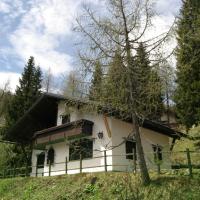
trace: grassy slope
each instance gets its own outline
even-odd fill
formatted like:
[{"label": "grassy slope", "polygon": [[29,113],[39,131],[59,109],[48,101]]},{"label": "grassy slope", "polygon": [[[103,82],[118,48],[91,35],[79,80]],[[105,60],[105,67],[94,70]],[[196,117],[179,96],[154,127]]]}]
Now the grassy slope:
[{"label": "grassy slope", "polygon": [[[133,175],[122,173],[97,173],[95,174],[85,174],[40,178],[20,178],[0,180],[0,200],[67,200],[99,200],[104,199],[111,200],[132,200],[136,199],[138,200],[142,199],[155,200],[157,199],[162,200],[200,200],[200,175],[190,180],[188,177],[159,177],[152,177],[153,181],[151,185],[147,187],[141,186],[138,178]],[[91,181],[96,183],[92,184],[91,185]]]}]

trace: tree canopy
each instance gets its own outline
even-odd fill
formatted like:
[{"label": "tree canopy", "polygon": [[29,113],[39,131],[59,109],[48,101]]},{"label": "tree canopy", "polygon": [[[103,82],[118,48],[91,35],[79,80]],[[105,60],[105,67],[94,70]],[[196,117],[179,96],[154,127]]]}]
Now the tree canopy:
[{"label": "tree canopy", "polygon": [[22,76],[19,80],[19,86],[17,86],[14,97],[9,106],[6,121],[7,121],[7,125],[10,127],[15,124],[15,123],[18,119],[24,115],[24,114],[36,100],[40,95],[41,93],[41,88],[42,74],[40,68],[35,66],[34,57],[30,57],[26,65],[22,74]]},{"label": "tree canopy", "polygon": [[[150,73],[146,72],[143,77],[139,76],[141,72],[139,66],[135,63],[137,62],[141,64],[141,60],[136,55],[141,49],[141,56],[143,49],[137,47],[142,42],[148,50],[146,55],[150,54],[153,56],[152,52],[155,53],[155,49],[159,47],[165,41],[168,36],[170,31],[146,40],[144,36],[151,26],[151,19],[153,15],[153,11],[151,1],[145,0],[132,1],[128,0],[110,0],[106,2],[105,9],[101,10],[99,13],[94,11],[93,7],[87,6],[87,5],[83,7],[83,13],[77,20],[77,26],[75,30],[82,34],[83,38],[80,43],[82,50],[80,53],[80,58],[86,69],[93,68],[95,61],[100,60],[106,67],[106,64],[112,63],[117,51],[120,50],[120,60],[122,57],[123,68],[127,85],[123,84],[127,90],[128,101],[123,101],[123,107],[127,107],[128,115],[131,116],[131,120],[133,125],[133,131],[137,146],[138,152],[139,163],[142,179],[144,184],[148,184],[150,180],[147,168],[140,136],[140,130],[139,126],[141,126],[144,118],[143,113],[143,108],[139,105],[141,86],[141,78],[144,80],[148,79]],[[150,76],[153,80],[157,80],[155,73]],[[148,59],[142,65],[144,68],[148,63]],[[151,94],[145,93],[149,99]],[[116,86],[120,84],[115,82]],[[83,47],[85,43],[87,47]],[[108,70],[102,70],[109,72],[109,68]],[[120,87],[118,87],[120,93]]]},{"label": "tree canopy", "polygon": [[177,25],[177,36],[178,46],[176,51],[177,61],[177,88],[175,98],[177,113],[181,123],[186,126],[187,129],[200,122],[200,65],[200,5],[200,1],[196,0],[185,0],[181,9],[180,14]]}]

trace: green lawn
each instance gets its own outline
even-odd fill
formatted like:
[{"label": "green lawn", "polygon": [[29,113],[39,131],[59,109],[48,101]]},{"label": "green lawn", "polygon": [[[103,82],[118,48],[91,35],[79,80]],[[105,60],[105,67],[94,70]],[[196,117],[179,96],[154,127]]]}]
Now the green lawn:
[{"label": "green lawn", "polygon": [[178,176],[173,177],[168,175],[168,177],[164,176],[157,177],[156,175],[152,176],[152,182],[150,186],[142,187],[139,178],[132,174],[112,172],[114,173],[106,173],[84,174],[39,178],[17,178],[0,180],[0,200],[93,200],[102,200],[137,200],[143,199],[154,200],[200,200],[200,175],[195,175],[194,179],[189,179],[188,177]]}]

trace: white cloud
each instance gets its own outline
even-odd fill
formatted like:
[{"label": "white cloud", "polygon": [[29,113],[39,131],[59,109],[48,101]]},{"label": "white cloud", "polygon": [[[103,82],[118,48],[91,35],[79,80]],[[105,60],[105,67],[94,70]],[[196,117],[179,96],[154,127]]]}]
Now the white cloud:
[{"label": "white cloud", "polygon": [[165,15],[167,16],[172,14],[173,15],[177,15],[178,12],[180,8],[180,6],[182,2],[182,0],[155,0],[156,4],[156,9],[159,14]]},{"label": "white cloud", "polygon": [[69,55],[59,52],[59,47],[67,36],[71,33],[71,24],[73,20],[73,16],[79,4],[75,2],[66,0],[35,0],[34,4],[32,4],[30,9],[24,14],[18,27],[10,37],[11,44],[12,44],[17,55],[23,60],[27,60],[30,55],[34,56],[36,60],[36,64],[40,65],[42,69],[46,70],[51,68],[53,74],[58,75],[66,71],[69,71],[71,67],[70,64],[72,59]]},{"label": "white cloud", "polygon": [[3,1],[1,1],[0,4],[0,13],[9,13],[10,11],[10,5],[7,3]]},{"label": "white cloud", "polygon": [[[102,0],[35,0],[0,0],[0,12],[5,12],[8,16],[6,24],[10,21],[18,17],[19,23],[13,32],[8,35],[12,47],[7,52],[16,58],[17,57],[21,62],[21,68],[30,56],[34,56],[36,60],[36,64],[39,64],[43,70],[47,70],[51,68],[52,73],[57,76],[62,73],[71,70],[72,66],[72,57],[66,53],[63,53],[63,46],[67,46],[67,42],[63,45],[63,43],[67,37],[71,34],[71,25],[74,20],[74,16],[79,12],[81,2],[89,2],[96,6],[104,1]],[[180,0],[156,0],[157,4],[157,8],[162,16],[154,19],[154,23],[158,25],[158,29],[149,31],[149,35],[154,35],[160,32],[168,29],[173,20],[173,14],[177,11]],[[60,46],[62,46],[62,52],[59,51]]]},{"label": "white cloud", "polygon": [[18,73],[6,72],[0,72],[0,88],[3,88],[6,83],[9,82],[9,89],[13,92],[15,91],[16,87],[19,83],[19,79],[21,76],[22,75]]}]

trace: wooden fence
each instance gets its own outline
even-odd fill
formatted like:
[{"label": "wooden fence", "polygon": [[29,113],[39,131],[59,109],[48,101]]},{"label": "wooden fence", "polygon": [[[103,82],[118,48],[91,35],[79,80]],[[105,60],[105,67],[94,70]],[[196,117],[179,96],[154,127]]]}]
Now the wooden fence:
[{"label": "wooden fence", "polygon": [[[78,173],[82,173],[84,169],[87,169],[94,168],[92,169],[101,168],[101,171],[107,172],[108,170],[109,172],[108,167],[124,167],[124,169],[129,166],[125,164],[108,164],[108,158],[111,157],[117,157],[115,156],[121,157],[132,156],[133,160],[130,162],[132,162],[133,170],[131,170],[135,173],[139,173],[139,169],[138,162],[136,159],[138,156],[135,155],[135,153],[119,155],[108,155],[106,149],[101,156],[92,157],[91,159],[103,159],[103,164],[101,165],[88,166],[83,167],[83,161],[86,160],[82,158],[82,154],[80,154],[80,158],[78,161],[79,165],[74,168],[69,168],[69,165],[70,161],[66,158],[64,162],[60,162],[56,163],[56,162],[52,164],[50,160],[48,164],[44,165],[29,166],[17,168],[14,167],[9,169],[5,169],[1,172],[0,173],[0,178],[24,177],[29,176],[36,176],[34,177],[43,176],[50,176],[54,173],[57,172],[61,172],[61,174],[67,174],[71,171],[76,170],[78,170]],[[181,169],[188,169],[188,174],[191,178],[193,175],[193,170],[199,169],[199,173],[200,171],[200,151],[191,151],[188,149],[184,150],[186,151],[170,152],[162,152],[164,155],[164,153],[168,153],[168,155],[173,157],[169,159],[171,169],[167,169],[170,170],[175,170],[177,171]],[[154,170],[156,170],[158,174],[162,173],[162,162],[158,162],[154,160],[154,161],[151,162],[154,164]],[[51,166],[60,165],[62,164],[65,168],[57,170],[53,170]],[[183,162],[177,162],[177,158],[173,158],[178,154],[182,154],[180,155],[185,159],[181,161]],[[43,168],[45,168],[48,170],[42,172],[39,170]],[[192,154],[195,154],[195,163],[193,158]],[[144,156],[148,156],[148,152],[146,152]],[[35,172],[33,172],[33,169],[35,169]]]}]

